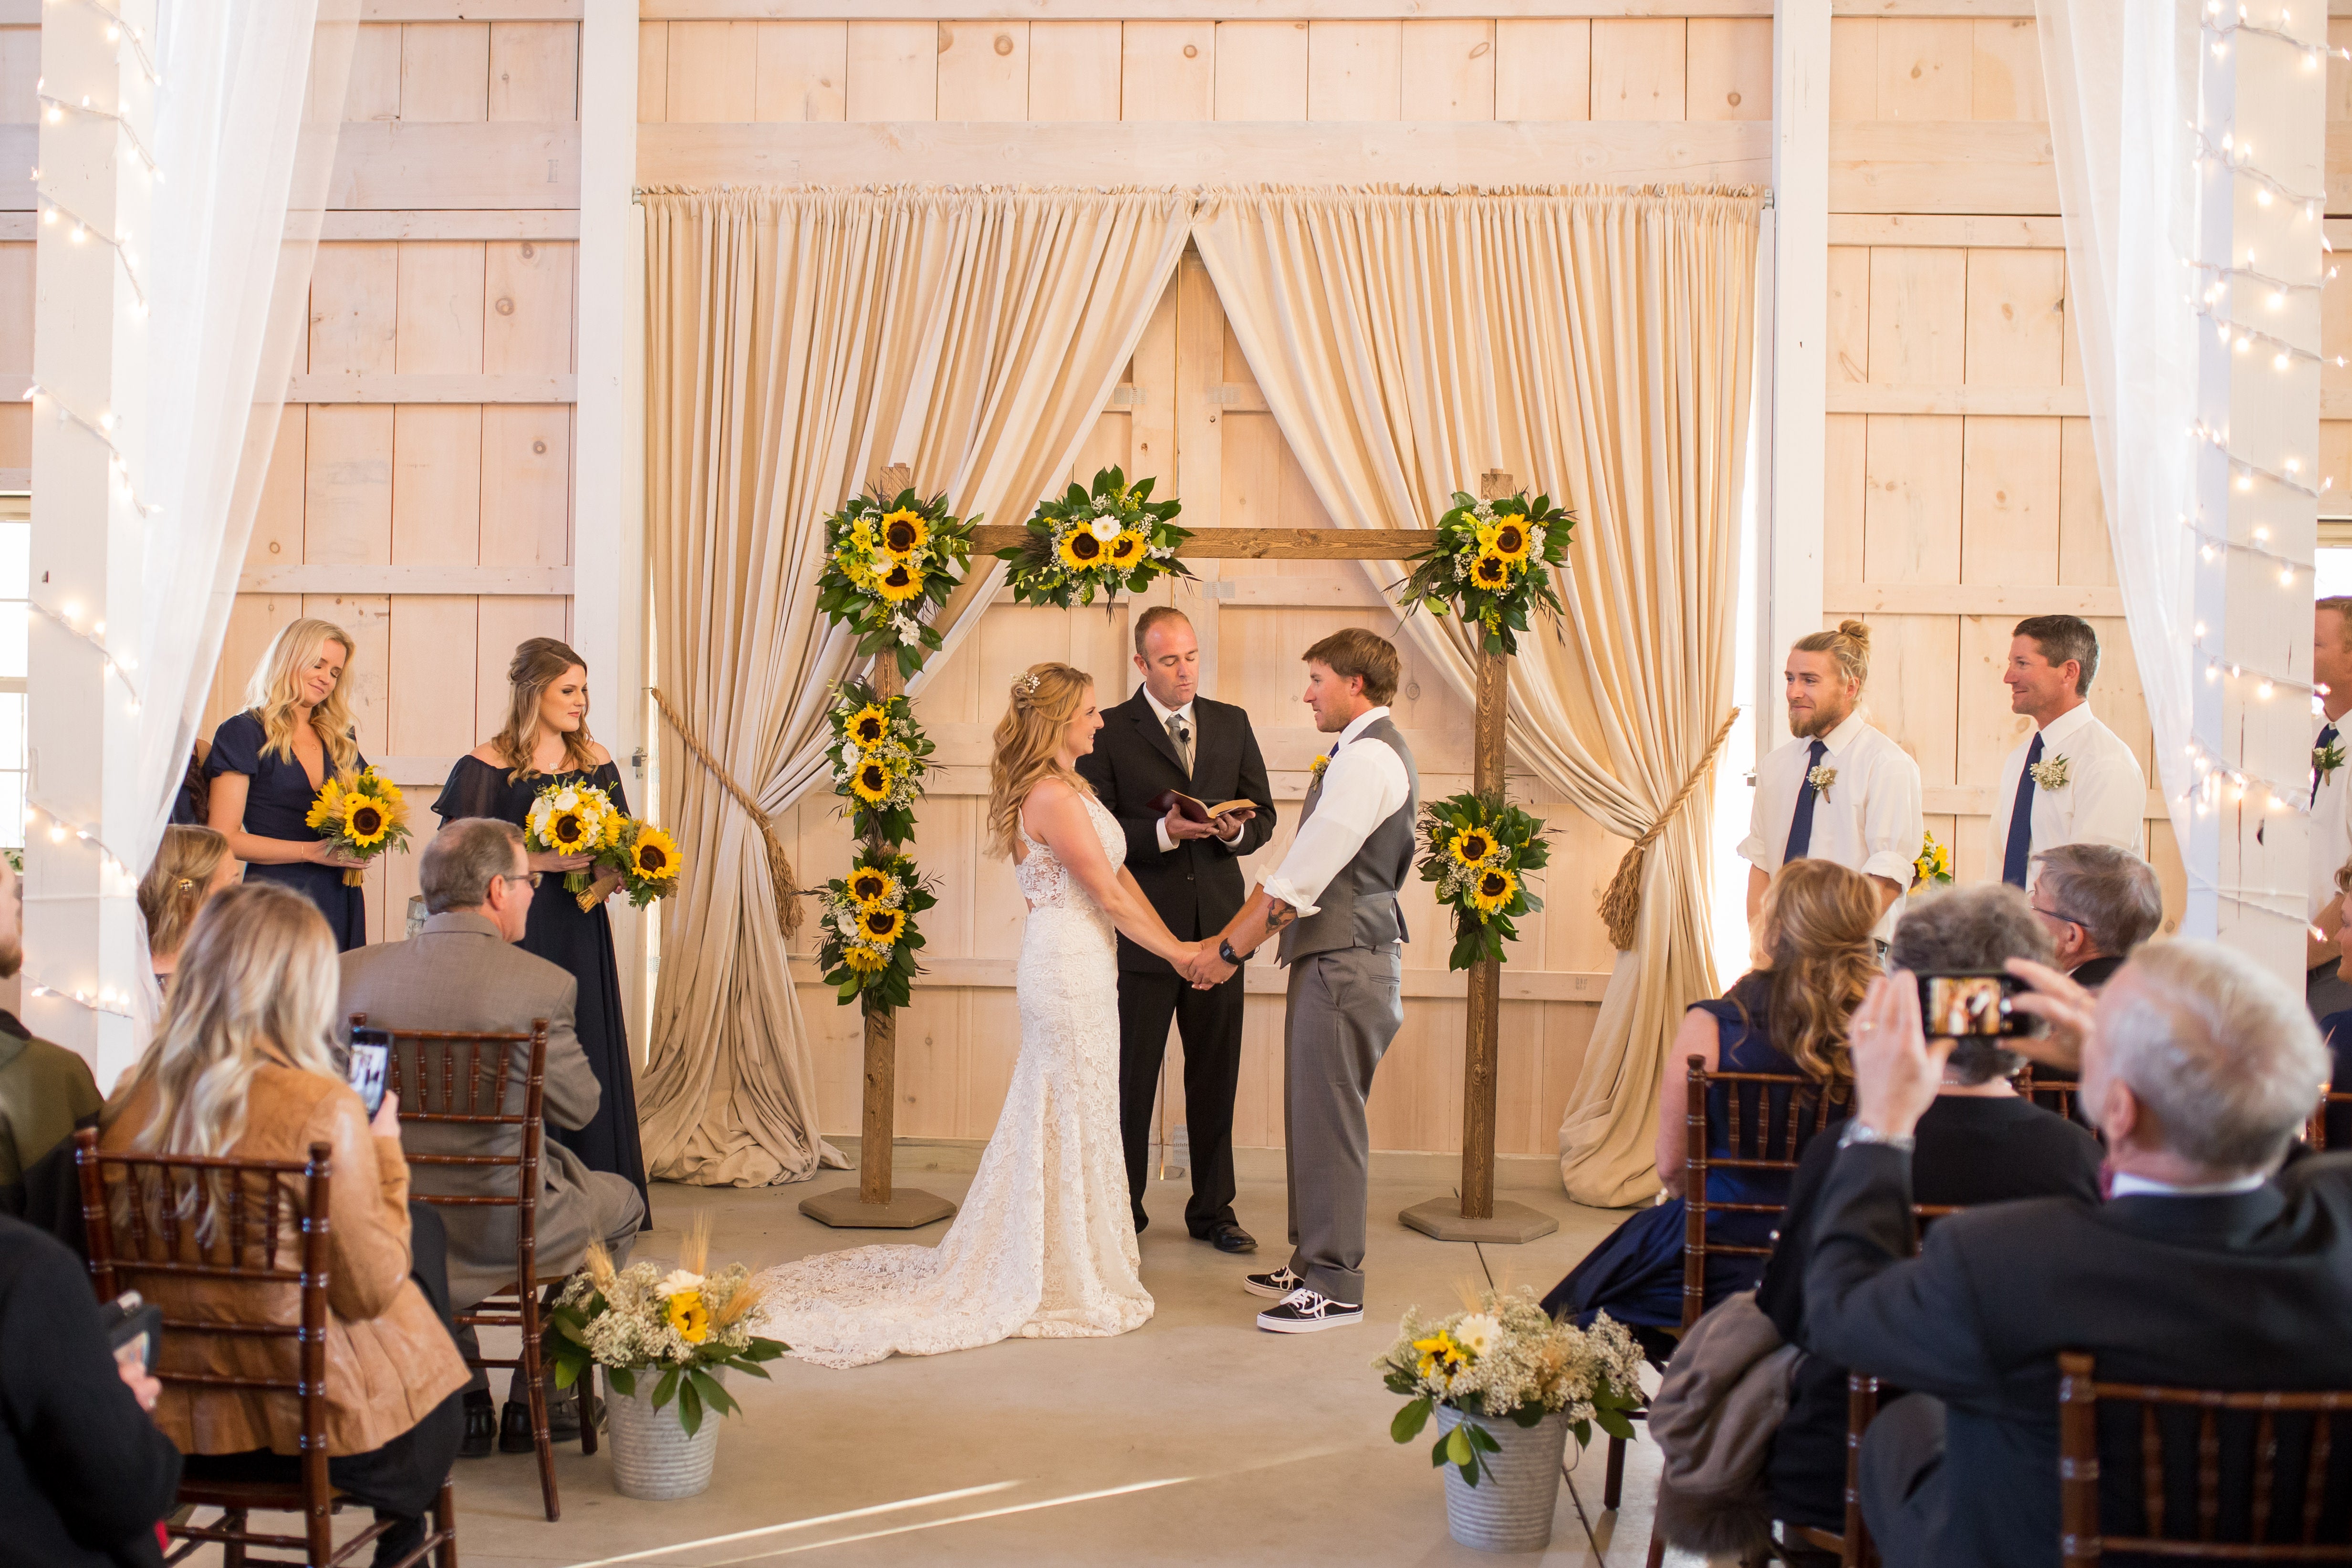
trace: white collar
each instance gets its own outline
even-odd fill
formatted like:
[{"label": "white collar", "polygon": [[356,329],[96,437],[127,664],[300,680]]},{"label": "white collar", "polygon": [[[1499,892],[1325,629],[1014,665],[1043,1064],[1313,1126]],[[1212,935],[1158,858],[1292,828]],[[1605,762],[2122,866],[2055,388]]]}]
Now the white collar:
[{"label": "white collar", "polygon": [[1347,725],[1328,748],[1327,755],[1354,738],[1373,723],[1389,716],[1391,709],[1385,706],[1378,706],[1367,710]]},{"label": "white collar", "polygon": [[2199,1197],[2235,1195],[2252,1191],[2262,1186],[2269,1179],[2267,1176],[2257,1173],[2221,1182],[2190,1186],[2175,1185],[2117,1171],[2111,1178],[2109,1196],[2111,1200],[2132,1196]]},{"label": "white collar", "polygon": [[1856,708],[1827,735],[1811,737],[1798,737],[1799,745],[1804,745],[1815,738],[1822,740],[1828,755],[1842,758],[1869,724],[1866,707],[1857,705]]},{"label": "white collar", "polygon": [[2336,726],[2338,729],[2339,737],[2352,735],[2352,712],[2348,712],[2340,719],[2328,719],[2324,711],[2315,716],[2315,745],[2318,733],[2330,726]]},{"label": "white collar", "polygon": [[1163,730],[1171,717],[1182,716],[1188,724],[1192,723],[1192,702],[1187,702],[1181,708],[1171,709],[1161,705],[1147,685],[1139,688]]},{"label": "white collar", "polygon": [[2051,746],[2062,744],[2096,720],[2089,703],[2085,700],[2041,728],[2040,733],[2044,742],[2045,755]]}]

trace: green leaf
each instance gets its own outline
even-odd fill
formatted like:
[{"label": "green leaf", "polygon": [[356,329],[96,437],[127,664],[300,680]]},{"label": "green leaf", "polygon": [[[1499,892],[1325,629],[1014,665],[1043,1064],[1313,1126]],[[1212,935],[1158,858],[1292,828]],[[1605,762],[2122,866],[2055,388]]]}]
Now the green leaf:
[{"label": "green leaf", "polygon": [[1635,1436],[1632,1421],[1619,1410],[1601,1407],[1596,1404],[1594,1419],[1607,1435],[1623,1441],[1632,1441]]},{"label": "green leaf", "polygon": [[697,1369],[689,1374],[692,1389],[699,1394],[702,1403],[720,1416],[738,1409],[737,1402],[727,1393],[722,1385],[706,1371]]},{"label": "green leaf", "polygon": [[1450,1463],[1449,1451],[1454,1434],[1442,1431],[1435,1440],[1431,1456],[1433,1469]]},{"label": "green leaf", "polygon": [[666,1371],[656,1385],[651,1399],[652,1406],[657,1409],[667,1405],[677,1392],[680,1375],[675,1367]]},{"label": "green leaf", "polygon": [[568,1358],[559,1358],[556,1364],[554,1379],[555,1386],[560,1390],[570,1389],[577,1380],[581,1370],[579,1364]]},{"label": "green leaf", "polygon": [[698,1433],[704,1413],[703,1403],[693,1382],[688,1381],[678,1386],[680,1425],[690,1437]]},{"label": "green leaf", "polygon": [[1475,1450],[1468,1434],[1478,1429],[1467,1422],[1455,1427],[1446,1438],[1445,1446],[1448,1461],[1467,1469],[1474,1464]]},{"label": "green leaf", "polygon": [[1391,1424],[1391,1434],[1392,1440],[1400,1444],[1408,1442],[1419,1435],[1428,1421],[1433,1406],[1431,1399],[1424,1396],[1408,1403],[1398,1411]]},{"label": "green leaf", "polygon": [[1498,1453],[1502,1450],[1499,1442],[1482,1427],[1474,1422],[1466,1422],[1458,1429],[1468,1434],[1471,1447],[1483,1452]]},{"label": "green leaf", "polygon": [[1539,1424],[1547,1413],[1539,1403],[1530,1403],[1520,1406],[1510,1413],[1511,1419],[1523,1429],[1531,1429]]},{"label": "green leaf", "polygon": [[634,1397],[635,1391],[635,1381],[634,1369],[608,1367],[606,1371],[607,1383],[613,1391],[624,1396]]}]

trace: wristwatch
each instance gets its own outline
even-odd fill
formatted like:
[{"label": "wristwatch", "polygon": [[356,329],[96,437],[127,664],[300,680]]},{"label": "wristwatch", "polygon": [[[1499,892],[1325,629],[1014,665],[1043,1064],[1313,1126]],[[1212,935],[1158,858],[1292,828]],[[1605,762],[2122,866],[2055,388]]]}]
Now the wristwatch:
[{"label": "wristwatch", "polygon": [[1244,963],[1247,956],[1235,953],[1230,945],[1229,939],[1221,936],[1218,950],[1221,960],[1235,967],[1241,967]]},{"label": "wristwatch", "polygon": [[1885,1134],[1857,1117],[1847,1119],[1840,1136],[1838,1147],[1842,1148],[1861,1145],[1881,1145],[1907,1153],[1914,1149],[1916,1141],[1913,1134]]}]

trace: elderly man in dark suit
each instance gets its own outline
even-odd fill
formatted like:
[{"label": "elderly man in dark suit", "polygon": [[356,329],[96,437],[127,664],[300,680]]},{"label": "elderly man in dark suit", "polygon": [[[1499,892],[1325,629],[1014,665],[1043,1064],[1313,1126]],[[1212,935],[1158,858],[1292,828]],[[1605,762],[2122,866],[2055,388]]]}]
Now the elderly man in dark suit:
[{"label": "elderly man in dark suit", "polygon": [[1924,1041],[1914,975],[1901,971],[1875,981],[1851,1034],[1857,1102],[1820,1196],[1805,1284],[1812,1351],[1916,1392],[1888,1404],[1866,1433],[1861,1463],[1864,1517],[1887,1562],[1933,1568],[2019,1568],[2059,1563],[2058,1353],[2089,1353],[2103,1381],[2252,1389],[2352,1388],[2352,1159],[2321,1155],[2275,1174],[2330,1065],[2301,997],[2244,956],[2209,943],[2179,941],[2143,947],[2095,998],[2048,967],[2013,959],[2008,967],[2035,985],[2018,1005],[2052,1021],[2053,1040],[2034,1042],[2036,1057],[2080,1068],[2081,1103],[2106,1137],[2110,1196],[2102,1205],[2060,1197],[1992,1206],[1937,1219],[1914,1259],[1910,1172],[1912,1131],[1937,1094],[1949,1043]]},{"label": "elderly man in dark suit", "polygon": [[[1144,684],[1127,702],[1106,710],[1092,754],[1078,758],[1078,769],[1127,834],[1126,864],[1160,916],[1181,940],[1216,933],[1241,908],[1246,891],[1238,861],[1265,844],[1276,822],[1266,771],[1244,709],[1198,696],[1198,643],[1189,619],[1171,607],[1144,610],[1134,624],[1135,663]],[[1149,1222],[1141,1201],[1149,1167],[1151,1112],[1172,1017],[1181,1035],[1192,1193],[1184,1213],[1189,1234],[1232,1254],[1256,1247],[1235,1216],[1232,1127],[1241,1049],[1244,994],[1240,973],[1208,989],[1196,989],[1167,964],[1120,936],[1118,943],[1121,1031],[1121,1123],[1134,1224],[1139,1233]],[[1202,823],[1150,804],[1171,789],[1211,805],[1244,799],[1255,806]]]},{"label": "elderly man in dark suit", "polygon": [[[417,869],[428,915],[421,933],[410,941],[354,949],[341,956],[341,1016],[365,1013],[372,1026],[428,1031],[524,1032],[540,1018],[549,1022],[543,1105],[546,1121],[566,1129],[585,1126],[597,1111],[602,1090],[574,1033],[576,979],[564,969],[520,949],[538,875],[530,870],[520,830],[502,820],[460,819],[446,824],[423,851]],[[600,1240],[624,1263],[645,1217],[643,1201],[627,1177],[590,1170],[572,1151],[550,1137],[542,1142],[535,1234],[537,1267],[543,1276],[578,1270],[592,1241]],[[517,1210],[504,1207],[444,1207],[452,1306],[462,1311],[514,1281],[517,1261]],[[452,1196],[507,1196],[513,1191],[512,1167],[410,1166],[414,1192]],[[464,1128],[413,1124],[403,1129],[403,1145],[412,1153],[513,1155],[520,1150],[520,1128],[501,1128],[490,1142]],[[486,1455],[491,1443],[491,1401],[486,1376],[478,1369],[466,1398],[467,1431],[461,1454]],[[496,1437],[502,1452],[533,1450],[525,1392],[518,1371]],[[578,1391],[550,1388],[550,1431],[560,1439],[578,1437]],[[508,1111],[520,1110],[526,1087],[519,1071],[509,1085]],[[461,1347],[474,1354],[470,1330],[460,1330]]]}]

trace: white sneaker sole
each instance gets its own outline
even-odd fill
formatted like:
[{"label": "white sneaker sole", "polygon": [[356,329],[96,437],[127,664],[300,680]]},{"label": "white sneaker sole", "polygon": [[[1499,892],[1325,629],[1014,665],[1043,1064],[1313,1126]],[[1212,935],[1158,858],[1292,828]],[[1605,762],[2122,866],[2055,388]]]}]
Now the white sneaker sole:
[{"label": "white sneaker sole", "polygon": [[1278,1319],[1268,1313],[1260,1313],[1256,1324],[1262,1331],[1278,1333],[1301,1334],[1361,1323],[1363,1314],[1360,1311],[1344,1314],[1333,1314],[1308,1320]]},{"label": "white sneaker sole", "polygon": [[1261,1285],[1252,1277],[1244,1275],[1244,1287],[1248,1292],[1266,1299],[1282,1300],[1293,1292],[1302,1281],[1297,1281],[1287,1286],[1272,1286]]}]

